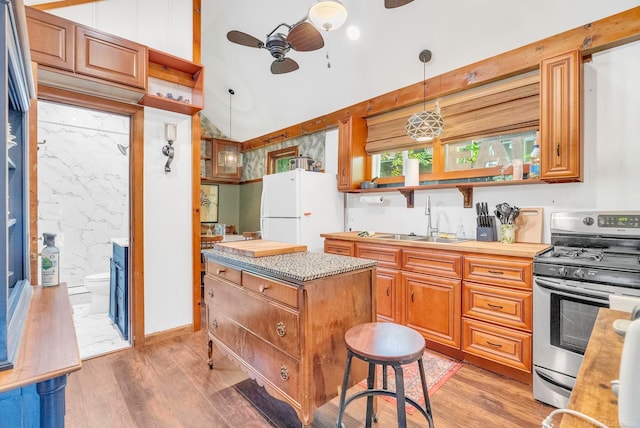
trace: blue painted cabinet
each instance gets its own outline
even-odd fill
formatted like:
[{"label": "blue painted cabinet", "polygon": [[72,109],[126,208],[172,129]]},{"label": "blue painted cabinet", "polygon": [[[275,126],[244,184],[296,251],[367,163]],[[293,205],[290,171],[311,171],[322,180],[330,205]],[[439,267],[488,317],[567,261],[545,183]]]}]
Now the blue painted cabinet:
[{"label": "blue painted cabinet", "polygon": [[110,273],[110,299],[109,316],[113,322],[118,328],[125,340],[128,340],[129,332],[129,324],[128,273],[128,246],[120,245],[114,242],[113,245],[113,253],[111,261]]}]

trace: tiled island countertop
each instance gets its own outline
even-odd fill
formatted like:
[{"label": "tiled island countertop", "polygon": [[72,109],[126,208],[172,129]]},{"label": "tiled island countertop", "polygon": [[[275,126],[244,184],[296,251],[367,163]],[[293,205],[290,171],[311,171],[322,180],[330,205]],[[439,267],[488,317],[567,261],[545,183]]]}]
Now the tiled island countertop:
[{"label": "tiled island countertop", "polygon": [[254,257],[232,254],[213,249],[202,251],[207,259],[217,260],[238,268],[266,274],[284,280],[296,283],[301,283],[344,273],[376,266],[377,262],[372,260],[330,254],[310,252],[302,252],[261,257]]}]

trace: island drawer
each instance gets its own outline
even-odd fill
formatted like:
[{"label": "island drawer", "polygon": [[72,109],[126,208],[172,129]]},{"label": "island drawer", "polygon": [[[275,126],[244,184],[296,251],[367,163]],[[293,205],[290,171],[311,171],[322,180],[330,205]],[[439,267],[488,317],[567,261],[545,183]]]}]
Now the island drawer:
[{"label": "island drawer", "polygon": [[216,327],[209,330],[214,339],[220,342],[236,356],[244,362],[243,366],[248,367],[258,378],[262,378],[279,389],[296,402],[300,402],[299,392],[300,374],[299,360],[293,358],[256,336],[232,320],[224,316],[217,316],[216,321]]},{"label": "island drawer", "polygon": [[298,287],[291,286],[243,271],[242,274],[242,285],[248,289],[267,297],[298,309]]},{"label": "island drawer", "polygon": [[531,373],[531,334],[505,328],[501,328],[493,325],[478,321],[463,318],[462,323],[462,351],[474,355],[511,367]]},{"label": "island drawer", "polygon": [[482,320],[501,324],[501,325],[532,331],[532,293],[527,291],[513,290],[492,286],[464,282],[463,287],[462,308],[463,316],[471,317]]},{"label": "island drawer", "polygon": [[291,309],[236,286],[207,277],[207,285],[206,292],[211,294],[206,297],[209,306],[210,316],[214,319],[220,314],[234,321],[270,344],[296,358],[299,358],[299,313]]},{"label": "island drawer", "polygon": [[469,256],[464,256],[464,279],[477,282],[485,282],[491,284],[528,289],[532,289],[532,260],[528,259],[522,259],[493,256],[489,258]]},{"label": "island drawer", "polygon": [[241,283],[241,271],[213,261],[207,259],[206,270],[206,274],[215,277],[223,278],[234,283],[239,284]]},{"label": "island drawer", "polygon": [[403,249],[402,254],[402,269],[415,272],[451,277],[460,278],[462,274],[462,258],[460,254],[448,253],[441,251],[437,252],[433,252],[421,250],[413,250]]},{"label": "island drawer", "polygon": [[379,266],[394,268],[400,268],[401,262],[401,249],[397,247],[368,244],[363,244],[357,243],[355,249],[355,256],[361,258],[369,259],[378,261]]}]

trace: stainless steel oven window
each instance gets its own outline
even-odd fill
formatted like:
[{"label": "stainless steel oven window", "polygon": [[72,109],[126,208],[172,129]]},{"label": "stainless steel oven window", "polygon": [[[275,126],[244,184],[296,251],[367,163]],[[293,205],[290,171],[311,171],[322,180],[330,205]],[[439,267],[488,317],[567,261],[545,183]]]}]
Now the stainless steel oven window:
[{"label": "stainless steel oven window", "polygon": [[550,312],[551,319],[550,340],[552,345],[563,349],[583,355],[585,351],[600,307],[608,307],[608,303],[601,303],[554,293],[551,293]]}]

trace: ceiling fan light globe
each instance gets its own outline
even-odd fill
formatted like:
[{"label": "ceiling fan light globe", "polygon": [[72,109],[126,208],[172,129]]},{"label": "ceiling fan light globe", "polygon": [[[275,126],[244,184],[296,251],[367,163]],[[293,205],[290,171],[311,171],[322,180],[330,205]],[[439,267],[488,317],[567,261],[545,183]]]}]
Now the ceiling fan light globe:
[{"label": "ceiling fan light globe", "polygon": [[441,115],[436,111],[421,111],[410,116],[405,127],[408,135],[414,140],[420,142],[430,141],[441,134],[443,130],[444,121]]},{"label": "ceiling fan light globe", "polygon": [[312,5],[308,12],[308,18],[311,23],[318,28],[325,31],[332,31],[342,26],[346,21],[348,15],[345,6],[338,0],[319,0]]}]

